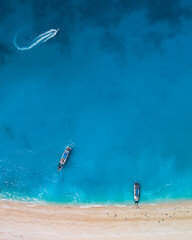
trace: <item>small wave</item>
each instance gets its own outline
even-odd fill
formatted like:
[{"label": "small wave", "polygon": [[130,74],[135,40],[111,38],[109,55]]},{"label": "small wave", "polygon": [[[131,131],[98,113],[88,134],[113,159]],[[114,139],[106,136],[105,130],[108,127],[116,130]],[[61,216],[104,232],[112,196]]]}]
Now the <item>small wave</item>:
[{"label": "small wave", "polygon": [[0,193],[0,197],[1,201],[10,202],[15,202],[19,203],[21,202],[27,204],[29,204],[31,206],[42,205],[46,205],[46,202],[33,197],[26,197],[28,196],[24,197],[20,196],[15,193],[3,192],[5,193]]},{"label": "small wave", "polygon": [[108,207],[112,206],[120,208],[130,207],[130,204],[127,205],[123,204],[116,204],[110,203],[112,204],[92,204],[84,205],[80,205],[80,208],[90,208],[94,207],[95,208],[104,207]]},{"label": "small wave", "polygon": [[80,208],[89,208],[96,207],[94,208],[106,206],[104,205],[93,205],[89,204],[91,205],[80,205]]}]

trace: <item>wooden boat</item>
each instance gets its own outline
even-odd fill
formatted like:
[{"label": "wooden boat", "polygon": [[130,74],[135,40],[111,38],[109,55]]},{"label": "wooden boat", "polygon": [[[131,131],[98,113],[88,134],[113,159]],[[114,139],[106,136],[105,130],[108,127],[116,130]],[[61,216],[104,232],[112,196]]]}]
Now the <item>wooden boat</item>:
[{"label": "wooden boat", "polygon": [[140,194],[140,188],[139,183],[135,183],[134,186],[134,200],[136,205],[138,205]]},{"label": "wooden boat", "polygon": [[64,152],[63,152],[62,156],[58,165],[58,171],[59,171],[63,168],[70,153],[71,149],[71,147],[67,146]]}]

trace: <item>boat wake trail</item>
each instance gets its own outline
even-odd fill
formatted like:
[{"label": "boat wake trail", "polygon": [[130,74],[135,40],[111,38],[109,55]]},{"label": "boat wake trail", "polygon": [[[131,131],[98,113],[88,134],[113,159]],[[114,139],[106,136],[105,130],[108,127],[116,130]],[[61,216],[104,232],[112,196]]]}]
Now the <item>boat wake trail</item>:
[{"label": "boat wake trail", "polygon": [[50,39],[54,37],[55,37],[55,36],[59,30],[60,29],[50,29],[50,30],[43,33],[39,35],[30,42],[28,46],[23,47],[19,47],[17,43],[18,34],[15,35],[14,39],[13,43],[14,42],[15,47],[19,50],[23,51],[25,50],[29,50],[41,43],[47,42]]}]

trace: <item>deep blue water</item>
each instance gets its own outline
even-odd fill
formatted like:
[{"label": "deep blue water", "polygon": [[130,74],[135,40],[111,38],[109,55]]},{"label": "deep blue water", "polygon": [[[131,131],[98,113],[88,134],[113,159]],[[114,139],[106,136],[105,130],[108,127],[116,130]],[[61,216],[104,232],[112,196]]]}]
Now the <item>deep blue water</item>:
[{"label": "deep blue water", "polygon": [[[149,0],[141,1],[106,0],[56,1],[16,0],[18,1],[0,1],[0,171],[0,198],[24,200],[76,203],[123,203],[133,201],[133,185],[137,180],[141,185],[141,201],[153,202],[180,199],[192,199],[192,93],[192,4],[188,1],[171,0],[154,2]],[[13,44],[14,35],[20,31],[18,42],[24,46],[32,37],[54,28],[60,30],[54,38],[27,51],[19,51]],[[57,165],[67,144],[73,144],[73,150],[63,170],[57,173]]]}]

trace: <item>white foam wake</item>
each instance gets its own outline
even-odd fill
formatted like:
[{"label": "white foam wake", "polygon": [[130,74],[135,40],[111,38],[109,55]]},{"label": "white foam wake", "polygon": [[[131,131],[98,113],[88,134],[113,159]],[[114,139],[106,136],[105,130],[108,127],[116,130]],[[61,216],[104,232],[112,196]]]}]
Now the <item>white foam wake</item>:
[{"label": "white foam wake", "polygon": [[14,40],[14,42],[13,40],[15,46],[18,50],[22,50],[22,51],[31,49],[41,43],[47,42],[47,41],[55,36],[59,30],[60,29],[50,29],[50,30],[43,33],[39,35],[35,38],[32,41],[28,46],[24,47],[19,47],[17,43],[17,40],[18,34],[15,35]]}]

